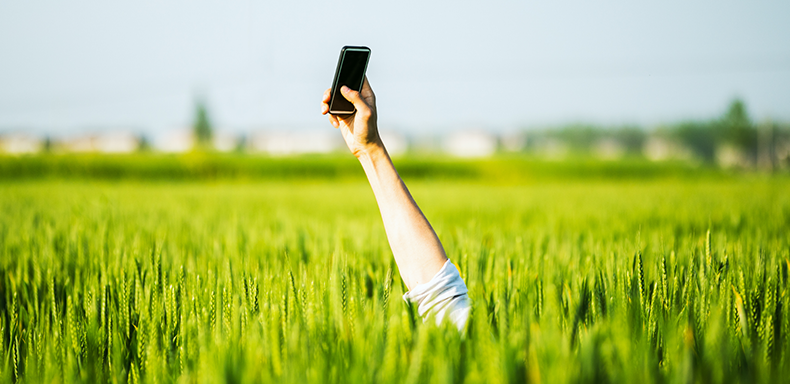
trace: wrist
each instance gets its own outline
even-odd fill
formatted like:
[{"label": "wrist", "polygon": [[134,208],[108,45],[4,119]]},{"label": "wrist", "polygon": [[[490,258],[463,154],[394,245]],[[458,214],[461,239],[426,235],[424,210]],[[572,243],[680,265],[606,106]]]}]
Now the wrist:
[{"label": "wrist", "polygon": [[372,159],[386,153],[386,150],[383,143],[379,140],[367,144],[354,151],[354,155],[357,159],[362,160],[365,158]]}]

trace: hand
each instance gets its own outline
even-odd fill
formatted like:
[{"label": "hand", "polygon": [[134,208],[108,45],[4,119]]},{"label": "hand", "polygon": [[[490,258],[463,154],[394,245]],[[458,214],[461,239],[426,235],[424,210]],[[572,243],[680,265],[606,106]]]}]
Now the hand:
[{"label": "hand", "polygon": [[[346,86],[341,87],[341,94],[354,105],[356,111],[349,115],[328,115],[329,121],[336,128],[340,128],[344,139],[350,151],[357,157],[383,146],[377,128],[377,117],[375,101],[375,96],[366,77],[360,92],[354,91]],[[329,103],[331,95],[331,88],[324,92],[322,104],[322,114],[327,115],[329,111]]]}]

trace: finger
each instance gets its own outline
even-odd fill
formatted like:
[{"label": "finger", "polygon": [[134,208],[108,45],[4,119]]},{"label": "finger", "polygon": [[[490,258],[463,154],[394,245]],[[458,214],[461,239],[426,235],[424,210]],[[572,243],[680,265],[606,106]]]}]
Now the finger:
[{"label": "finger", "polygon": [[341,87],[341,93],[348,101],[352,103],[357,110],[364,113],[370,113],[370,109],[366,102],[362,98],[359,92],[353,90],[346,86]]},{"label": "finger", "polygon": [[328,103],[330,99],[330,94],[331,90],[327,89],[323,94],[322,100],[321,113],[325,115],[326,114],[327,114],[329,110],[329,106]]},{"label": "finger", "polygon": [[338,118],[334,115],[330,115],[332,114],[328,115],[328,118],[331,124],[336,128],[340,127],[339,126]]},{"label": "finger", "polygon": [[362,87],[360,92],[362,97],[365,98],[375,97],[374,93],[366,76],[365,75]]}]

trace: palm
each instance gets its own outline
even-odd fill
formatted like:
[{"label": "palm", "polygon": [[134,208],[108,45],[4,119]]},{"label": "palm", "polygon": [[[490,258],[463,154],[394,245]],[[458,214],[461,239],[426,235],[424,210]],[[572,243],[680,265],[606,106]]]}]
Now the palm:
[{"label": "palm", "polygon": [[[366,78],[358,95],[354,92],[349,96],[344,96],[356,106],[356,112],[350,115],[330,115],[329,118],[336,128],[340,128],[344,139],[350,151],[356,155],[369,146],[379,144],[380,140],[378,134],[376,120],[377,118],[376,113],[375,96]],[[324,95],[322,110],[324,114],[328,113],[329,89]]]},{"label": "palm", "polygon": [[356,112],[350,115],[343,117],[339,117],[340,128],[344,139],[349,149],[353,152],[377,139],[375,108],[375,97],[369,87],[366,91],[364,87],[360,93],[363,99],[368,106],[372,106],[370,117],[363,113]]}]

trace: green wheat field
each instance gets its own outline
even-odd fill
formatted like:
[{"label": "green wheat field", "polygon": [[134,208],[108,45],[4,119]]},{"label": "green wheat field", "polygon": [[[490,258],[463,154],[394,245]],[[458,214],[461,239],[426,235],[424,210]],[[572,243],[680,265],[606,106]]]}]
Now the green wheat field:
[{"label": "green wheat field", "polygon": [[465,332],[424,322],[401,297],[405,291],[392,258],[373,195],[353,158],[290,160],[168,157],[156,158],[49,157],[0,159],[0,382],[55,383],[258,383],[506,383],[676,383],[781,382],[790,377],[790,177],[716,170],[675,164],[544,162],[527,159],[394,161],[469,287],[473,308]]}]

